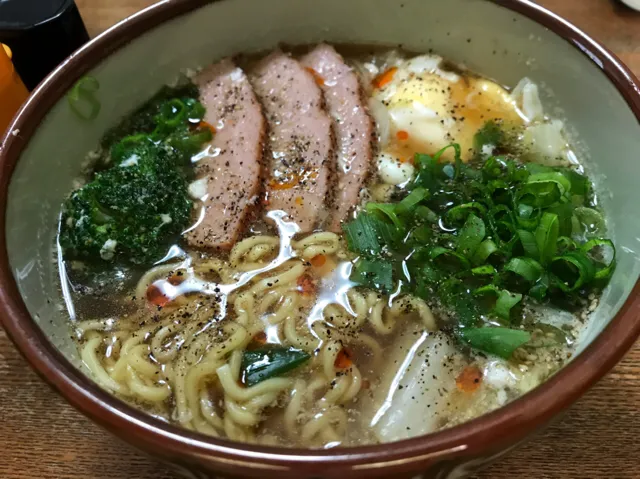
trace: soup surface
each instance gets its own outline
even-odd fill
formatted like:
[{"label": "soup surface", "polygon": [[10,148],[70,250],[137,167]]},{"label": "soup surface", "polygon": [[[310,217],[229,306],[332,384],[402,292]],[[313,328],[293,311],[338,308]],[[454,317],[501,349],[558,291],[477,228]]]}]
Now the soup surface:
[{"label": "soup surface", "polygon": [[436,55],[414,55],[393,50],[344,49],[342,56],[330,45],[319,45],[292,54],[276,51],[259,58],[224,59],[162,90],[107,133],[98,148],[89,154],[90,167],[62,208],[58,240],[62,289],[82,359],[99,385],[157,417],[209,435],[262,444],[311,447],[349,446],[394,441],[446,428],[491,411],[540,384],[571,358],[574,344],[615,267],[615,254],[593,188],[564,134],[562,121],[545,116],[536,84],[525,78],[512,90],[446,62]]}]

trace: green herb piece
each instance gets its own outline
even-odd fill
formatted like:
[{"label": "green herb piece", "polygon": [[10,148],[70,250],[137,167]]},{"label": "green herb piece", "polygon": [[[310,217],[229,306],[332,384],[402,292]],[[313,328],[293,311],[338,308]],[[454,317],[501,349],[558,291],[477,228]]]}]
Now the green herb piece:
[{"label": "green herb piece", "polygon": [[502,144],[504,140],[504,133],[494,121],[488,121],[477,132],[474,137],[474,149],[478,157],[484,152],[486,146],[492,150]]},{"label": "green herb piece", "polygon": [[539,280],[544,271],[542,265],[532,258],[520,257],[516,257],[508,261],[502,270],[510,272],[521,277],[526,281],[533,284]]},{"label": "green herb piece", "polygon": [[536,239],[535,235],[529,231],[523,230],[517,230],[516,232],[524,251],[525,255],[531,258],[540,258],[540,253]]},{"label": "green herb piece", "polygon": [[444,164],[442,171],[448,178],[453,179],[457,179],[461,173],[462,167],[461,152],[460,145],[456,143],[452,143],[444,147],[435,154],[433,158],[437,163],[442,155],[447,149],[452,148],[454,149],[454,165],[448,164]]},{"label": "green herb piece", "polygon": [[499,251],[497,246],[493,240],[487,239],[481,242],[475,251],[472,258],[472,263],[476,265],[482,265],[489,259],[491,255]]},{"label": "green herb piece", "polygon": [[396,215],[403,215],[408,213],[414,210],[417,205],[426,199],[431,195],[428,190],[422,187],[418,187],[413,190],[403,199],[396,205],[395,210]]},{"label": "green herb piece", "polygon": [[384,292],[390,292],[393,288],[394,284],[393,279],[393,271],[392,264],[387,261],[379,260],[359,259],[354,266],[350,279],[357,284],[380,290]]},{"label": "green herb piece", "polygon": [[536,209],[529,205],[522,203],[520,203],[517,208],[515,216],[518,227],[529,231],[534,230],[538,225],[541,214],[541,209]]},{"label": "green herb piece", "polygon": [[399,236],[397,228],[393,225],[377,218],[369,214],[361,213],[352,221],[343,225],[343,230],[346,237],[348,248],[352,251],[360,254],[371,255],[375,255],[381,252],[383,246],[392,244],[398,240]]},{"label": "green herb piece", "polygon": [[395,210],[397,205],[388,203],[376,203],[370,202],[366,204],[365,208],[368,213],[375,214],[379,214],[382,218],[386,218],[390,220],[394,224],[396,228],[401,229],[404,227],[403,223],[397,216]]},{"label": "green herb piece", "polygon": [[243,384],[249,387],[271,378],[280,376],[300,366],[310,359],[310,355],[304,351],[292,348],[287,348],[276,346],[265,346],[257,349],[244,351],[241,364],[241,375]]},{"label": "green herb piece", "polygon": [[576,290],[590,282],[595,278],[596,269],[593,263],[583,251],[573,251],[557,257],[553,258],[550,263],[549,268],[554,277],[554,284],[563,291],[567,292],[571,292]]},{"label": "green herb piece", "polygon": [[470,214],[467,219],[458,236],[457,253],[464,255],[468,258],[472,257],[484,238],[486,233],[484,221],[473,214]]},{"label": "green herb piece", "polygon": [[550,277],[545,271],[538,280],[535,285],[533,285],[529,291],[529,295],[538,301],[543,301],[547,294],[550,286]]},{"label": "green herb piece", "polygon": [[559,234],[559,224],[557,215],[545,212],[541,218],[540,223],[535,232],[535,237],[536,243],[539,253],[539,257],[540,263],[545,264],[555,255],[557,248],[557,241]]},{"label": "green herb piece", "polygon": [[470,346],[475,349],[507,359],[512,356],[514,351],[528,342],[531,338],[531,334],[526,331],[500,327],[484,327],[482,328],[467,328],[460,330],[459,335],[462,340]]},{"label": "green herb piece", "polygon": [[417,169],[417,173],[412,183],[413,188],[422,187],[431,192],[433,192],[437,189],[440,179],[441,167],[435,159],[428,155],[416,153],[414,157],[414,163]]},{"label": "green herb piece", "polygon": [[571,185],[565,176],[557,172],[551,172],[549,173],[542,173],[532,174],[518,192],[517,196],[518,202],[530,205],[537,208],[545,208],[553,205],[559,202],[569,194]]},{"label": "green herb piece", "polygon": [[70,108],[75,115],[81,119],[87,121],[91,121],[97,117],[101,109],[101,105],[96,95],[100,87],[98,80],[94,77],[90,76],[86,76],[78,80],[69,93],[67,97]]},{"label": "green herb piece", "polygon": [[497,274],[497,270],[492,266],[490,265],[485,265],[473,268],[472,267],[471,273],[476,276],[486,276],[493,275]]},{"label": "green herb piece", "polygon": [[420,220],[425,221],[431,223],[436,223],[438,220],[438,216],[431,209],[424,205],[420,205],[415,208],[414,217]]},{"label": "green herb piece", "polygon": [[495,296],[496,298],[495,304],[491,310],[491,312],[500,318],[506,321],[510,320],[511,309],[519,303],[522,299],[522,294],[517,293],[513,293],[507,290],[498,288],[496,285],[491,284],[476,289],[473,293],[475,296],[490,295]]},{"label": "green herb piece", "polygon": [[578,195],[583,197],[588,195],[591,190],[591,183],[587,177],[570,168],[563,168],[558,170],[561,173],[565,176],[570,183],[570,190],[573,195]]},{"label": "green herb piece", "polygon": [[470,202],[456,206],[447,211],[445,218],[449,224],[456,225],[464,222],[471,213],[476,214],[479,216],[486,214],[487,210],[485,206],[478,202]]},{"label": "green herb piece", "polygon": [[573,235],[583,235],[589,238],[601,235],[605,232],[606,228],[604,219],[600,212],[594,209],[585,207],[578,207],[573,210],[573,214],[576,218],[578,227],[577,231],[573,231]]},{"label": "green herb piece", "polygon": [[434,264],[438,267],[445,270],[453,272],[457,272],[470,269],[471,265],[465,256],[447,248],[441,247],[435,247],[430,252],[430,257]]},{"label": "green herb piece", "polygon": [[595,265],[596,269],[594,277],[596,279],[605,279],[609,278],[615,269],[616,261],[616,252],[615,247],[612,241],[607,239],[593,239],[582,245],[581,249]]}]

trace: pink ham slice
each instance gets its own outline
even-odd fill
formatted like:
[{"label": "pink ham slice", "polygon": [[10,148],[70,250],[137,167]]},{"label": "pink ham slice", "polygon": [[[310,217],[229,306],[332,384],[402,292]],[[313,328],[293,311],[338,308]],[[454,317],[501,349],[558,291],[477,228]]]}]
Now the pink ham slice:
[{"label": "pink ham slice", "polygon": [[200,100],[206,108],[205,121],[216,128],[213,140],[199,157],[195,165],[195,171],[201,193],[206,193],[197,225],[186,234],[187,243],[195,247],[211,249],[229,249],[235,243],[259,197],[261,182],[262,147],[265,128],[265,123],[261,109],[246,75],[230,59],[225,59],[204,70],[194,79],[200,90]]},{"label": "pink ham slice", "polygon": [[374,126],[362,100],[361,90],[357,75],[344,61],[342,57],[330,45],[322,44],[316,47],[301,60],[302,65],[312,70],[322,88],[327,108],[333,120],[337,158],[336,174],[338,183],[337,194],[332,207],[328,226],[331,231],[340,232],[341,222],[348,218],[348,214],[359,201],[361,191],[365,185],[371,170],[373,150],[372,146]]},{"label": "pink ham slice", "polygon": [[266,166],[268,172],[265,184],[267,210],[284,210],[303,232],[312,231],[321,219],[329,189],[333,157],[331,121],[323,109],[322,93],[312,74],[297,61],[281,51],[275,51],[259,62],[251,73],[251,81],[255,92],[262,104],[270,128]]}]

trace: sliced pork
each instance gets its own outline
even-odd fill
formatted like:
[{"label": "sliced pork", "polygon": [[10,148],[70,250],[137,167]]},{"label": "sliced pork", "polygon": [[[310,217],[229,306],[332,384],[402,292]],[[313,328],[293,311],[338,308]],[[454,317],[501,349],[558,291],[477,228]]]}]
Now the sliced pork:
[{"label": "sliced pork", "polygon": [[331,121],[323,109],[322,93],[312,74],[297,61],[281,51],[275,51],[258,63],[252,72],[251,79],[255,92],[263,106],[269,129],[266,167],[268,174],[265,183],[267,210],[284,210],[303,232],[311,231],[321,219],[329,189],[333,157]]},{"label": "sliced pork", "polygon": [[336,172],[338,184],[337,192],[331,211],[328,228],[335,232],[341,232],[341,222],[345,220],[352,209],[359,201],[360,192],[364,188],[371,169],[373,152],[372,141],[374,125],[366,110],[361,94],[361,90],[357,74],[346,64],[341,56],[330,45],[322,44],[316,47],[301,60],[302,64],[312,72],[323,91],[327,109],[332,118],[336,140],[336,155],[337,159]]},{"label": "sliced pork", "polygon": [[204,200],[197,225],[187,233],[186,237],[189,244],[196,247],[214,249],[228,249],[235,243],[259,197],[261,185],[261,168],[263,139],[265,131],[265,122],[260,105],[244,72],[227,58],[201,72],[194,80],[200,90],[200,100],[206,108],[205,121],[215,128],[214,139],[199,156],[195,166],[196,180],[190,187],[191,194]]}]

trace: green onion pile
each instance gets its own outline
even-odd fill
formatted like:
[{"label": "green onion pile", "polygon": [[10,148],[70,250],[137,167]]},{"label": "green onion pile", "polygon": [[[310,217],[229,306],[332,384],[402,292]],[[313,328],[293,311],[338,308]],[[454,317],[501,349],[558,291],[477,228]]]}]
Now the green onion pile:
[{"label": "green onion pile", "polygon": [[[420,297],[446,311],[448,319],[446,326],[461,342],[479,350],[508,359],[518,347],[535,345],[523,312],[526,302],[547,302],[566,310],[582,308],[589,294],[605,287],[615,268],[615,249],[611,240],[604,238],[605,226],[602,215],[595,207],[595,198],[590,181],[574,169],[521,162],[513,155],[495,156],[465,164],[460,160],[460,146],[453,143],[432,156],[415,154],[416,176],[401,191],[396,202],[382,203],[369,202],[354,220],[343,226],[349,249],[358,255],[351,277],[356,283],[388,293],[399,291]],[[441,162],[440,157],[449,148],[454,149],[455,163]],[[534,327],[549,330],[549,325],[537,323]],[[482,129],[475,138],[482,140]]]}]

